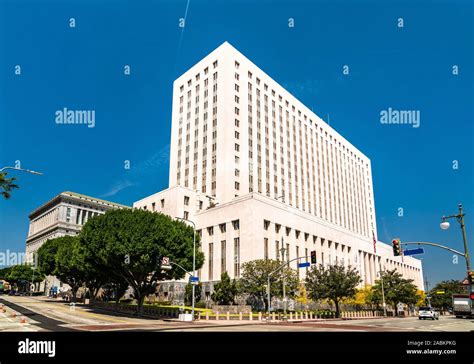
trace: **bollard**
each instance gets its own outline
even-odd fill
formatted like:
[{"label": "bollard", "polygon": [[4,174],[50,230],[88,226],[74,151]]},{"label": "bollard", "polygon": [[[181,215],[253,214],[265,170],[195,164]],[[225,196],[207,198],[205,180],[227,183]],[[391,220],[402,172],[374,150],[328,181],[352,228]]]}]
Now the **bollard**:
[{"label": "bollard", "polygon": [[274,322],[275,318],[275,312],[272,312],[272,319]]},{"label": "bollard", "polygon": [[206,311],[206,320],[209,320],[209,311]]},{"label": "bollard", "polygon": [[293,314],[294,313],[290,312],[290,320],[293,320]]},{"label": "bollard", "polygon": [[249,320],[252,321],[253,319],[253,312],[250,312],[249,315]]},{"label": "bollard", "polygon": [[312,321],[313,317],[313,312],[310,312],[310,318]]},{"label": "bollard", "polygon": [[231,312],[227,311],[227,319],[229,322],[230,318],[230,313]]},{"label": "bollard", "polygon": [[241,322],[243,318],[242,313],[243,312],[239,312],[239,319]]},{"label": "bollard", "polygon": [[216,312],[216,321],[220,320],[219,319],[219,312]]},{"label": "bollard", "polygon": [[308,313],[309,312],[305,311],[305,319],[308,320]]},{"label": "bollard", "polygon": [[262,319],[262,312],[259,312],[258,315],[258,320],[261,321]]},{"label": "bollard", "polygon": [[26,318],[22,318],[20,321],[20,323],[24,323],[22,324],[26,323],[27,323],[27,322]]}]

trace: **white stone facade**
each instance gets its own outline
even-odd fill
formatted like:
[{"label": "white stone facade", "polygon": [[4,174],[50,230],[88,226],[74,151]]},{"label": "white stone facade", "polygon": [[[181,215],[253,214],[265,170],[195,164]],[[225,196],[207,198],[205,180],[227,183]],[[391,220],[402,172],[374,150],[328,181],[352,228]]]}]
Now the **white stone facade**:
[{"label": "white stone facade", "polygon": [[[315,250],[319,264],[340,262],[353,265],[359,269],[364,284],[373,284],[380,267],[387,269],[397,268],[405,277],[413,279],[419,288],[423,289],[421,261],[412,257],[393,257],[391,246],[378,241],[375,255],[373,240],[377,235],[370,160],[310,110],[285,90],[238,51],[226,42],[174,81],[170,162],[169,188],[134,203],[134,207],[162,212],[174,217],[183,217],[194,221],[202,238],[202,249],[206,258],[199,275],[204,282],[218,280],[223,269],[233,277],[239,277],[242,263],[255,259],[278,258],[276,249],[288,246],[287,257],[308,256],[310,251]],[[299,273],[302,279],[306,273],[304,268]]]}]

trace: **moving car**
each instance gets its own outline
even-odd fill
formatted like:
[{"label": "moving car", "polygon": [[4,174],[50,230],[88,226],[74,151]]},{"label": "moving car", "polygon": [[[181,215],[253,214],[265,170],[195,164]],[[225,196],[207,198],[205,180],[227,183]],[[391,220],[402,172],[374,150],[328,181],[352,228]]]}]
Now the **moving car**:
[{"label": "moving car", "polygon": [[419,318],[420,320],[423,319],[431,318],[433,320],[438,320],[439,318],[439,312],[435,311],[434,308],[426,306],[424,307],[420,307],[419,310]]}]

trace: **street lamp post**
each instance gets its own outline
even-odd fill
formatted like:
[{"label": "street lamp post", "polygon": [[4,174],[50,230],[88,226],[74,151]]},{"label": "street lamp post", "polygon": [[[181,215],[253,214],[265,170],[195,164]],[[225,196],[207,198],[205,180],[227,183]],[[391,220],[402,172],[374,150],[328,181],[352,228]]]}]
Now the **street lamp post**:
[{"label": "street lamp post", "polygon": [[2,172],[7,169],[15,170],[38,175],[43,175],[43,173],[21,168],[7,166],[5,167],[0,168],[0,172]]},{"label": "street lamp post", "polygon": [[460,225],[463,237],[464,249],[464,258],[465,256],[467,270],[470,271],[471,269],[470,259],[466,234],[464,219],[465,214],[463,213],[462,204],[458,204],[459,212],[459,213],[454,215],[444,216],[440,219],[442,220],[440,224],[441,229],[445,230],[449,229],[450,225],[447,219],[453,218],[457,218],[456,219]]},{"label": "street lamp post", "polygon": [[387,315],[386,306],[384,290],[384,285],[382,273],[383,273],[381,265],[381,263],[380,262],[379,269],[379,274],[381,283],[382,295],[382,302],[383,306],[384,316],[385,318]]},{"label": "street lamp post", "polygon": [[[195,236],[196,226],[194,222],[190,220],[183,218],[177,217],[178,220],[181,220],[189,223],[193,225],[193,277],[197,276],[196,275],[196,271],[195,267],[196,261],[196,251]],[[191,282],[192,286],[192,321],[196,320],[195,319],[194,317],[195,311],[195,286],[194,282]]]}]

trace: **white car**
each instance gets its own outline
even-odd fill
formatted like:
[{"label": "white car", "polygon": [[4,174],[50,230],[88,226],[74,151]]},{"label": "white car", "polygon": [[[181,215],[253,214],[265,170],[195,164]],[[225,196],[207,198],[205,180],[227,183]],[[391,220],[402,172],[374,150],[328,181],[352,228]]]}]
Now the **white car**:
[{"label": "white car", "polygon": [[429,318],[433,320],[438,320],[439,318],[439,312],[435,311],[432,307],[420,307],[419,310],[419,319],[425,319]]}]

